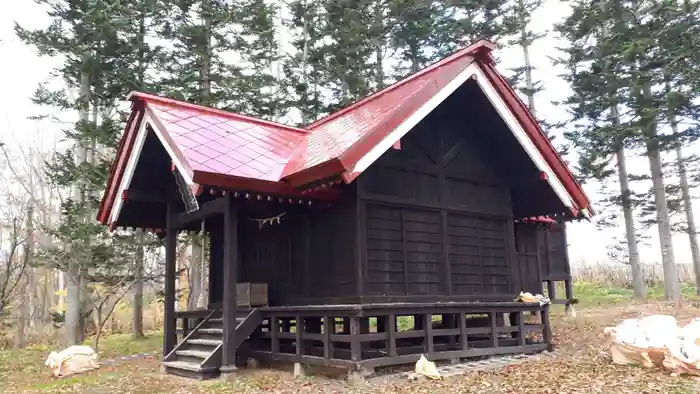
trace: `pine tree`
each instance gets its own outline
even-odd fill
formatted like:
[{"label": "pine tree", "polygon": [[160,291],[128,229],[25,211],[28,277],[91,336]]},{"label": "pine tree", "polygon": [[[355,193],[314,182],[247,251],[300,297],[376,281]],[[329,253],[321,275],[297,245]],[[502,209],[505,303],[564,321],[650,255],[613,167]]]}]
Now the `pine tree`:
[{"label": "pine tree", "polygon": [[[110,236],[106,227],[98,223],[94,218],[106,181],[114,150],[122,130],[122,118],[116,110],[117,104],[132,86],[124,81],[125,76],[136,74],[129,59],[130,48],[127,33],[133,29],[129,13],[133,4],[117,0],[65,1],[41,0],[48,8],[52,23],[45,29],[29,30],[16,25],[17,35],[29,45],[34,46],[41,55],[61,56],[63,64],[57,71],[66,87],[53,90],[41,85],[35,94],[34,101],[77,118],[74,128],[65,131],[66,138],[74,141],[73,151],[55,153],[47,168],[53,184],[61,190],[71,189],[70,197],[64,199],[61,208],[62,217],[56,229],[50,229],[59,246],[44,251],[46,261],[67,273],[67,309],[65,315],[65,343],[70,345],[82,342],[86,317],[100,305],[104,305],[105,299],[99,300],[94,297],[124,296],[96,291],[97,287],[112,288],[116,291],[123,290],[132,277],[130,262],[135,253],[131,235],[127,233]],[[77,100],[70,100],[70,91],[77,91]]]},{"label": "pine tree", "polygon": [[664,270],[665,298],[671,300],[680,300],[680,290],[673,246],[670,220],[661,154],[666,149],[665,144],[669,139],[661,133],[660,126],[667,118],[667,113],[662,108],[664,100],[653,86],[662,85],[665,63],[660,56],[660,39],[665,28],[665,21],[653,16],[656,4],[643,3],[633,0],[617,6],[617,11],[620,29],[625,35],[625,46],[621,48],[624,59],[629,68],[630,90],[625,104],[631,108],[638,128],[638,142],[643,145],[650,169],[655,213],[661,248],[662,261]]},{"label": "pine tree", "polygon": [[233,72],[237,77],[224,84],[228,92],[234,97],[238,97],[238,102],[226,100],[220,106],[248,115],[270,120],[283,115],[285,99],[282,94],[281,84],[275,72],[275,68],[280,60],[275,19],[278,11],[276,6],[269,4],[262,0],[237,0],[232,4],[234,20],[239,27],[239,31],[235,38],[233,48],[240,60]]},{"label": "pine tree", "polygon": [[[671,128],[671,134],[666,137],[668,144],[673,148],[675,155],[674,165],[680,184],[667,187],[669,211],[682,213],[685,218],[680,230],[688,235],[692,259],[698,285],[697,290],[700,295],[700,253],[690,191],[689,168],[694,157],[685,158],[682,147],[697,140],[698,120],[700,116],[699,108],[694,103],[700,95],[700,84],[696,70],[699,58],[697,54],[700,49],[700,28],[697,23],[700,11],[698,4],[688,1],[664,1],[652,10],[656,28],[654,32],[660,52],[657,57],[661,61],[659,65],[663,80],[662,101],[660,108],[664,113],[659,123],[665,123]],[[672,196],[675,190],[680,196],[674,199],[679,202],[674,205]],[[687,124],[681,131],[681,122]]]},{"label": "pine tree", "polygon": [[370,45],[371,22],[374,11],[370,2],[363,0],[354,0],[350,1],[330,1],[325,3],[325,13],[324,36],[328,38],[328,42],[322,50],[326,53],[321,68],[326,74],[327,83],[325,87],[330,91],[331,96],[327,102],[326,112],[334,112],[368,95],[371,91],[371,74],[374,70],[369,64],[375,48]]},{"label": "pine tree", "polygon": [[531,18],[533,13],[543,5],[542,0],[513,0],[510,5],[507,25],[509,31],[513,31],[516,38],[508,40],[508,45],[517,45],[522,49],[523,57],[523,65],[512,70],[514,72],[509,81],[510,85],[516,87],[527,99],[528,107],[533,116],[537,117],[537,113],[535,105],[535,95],[544,89],[539,82],[534,80],[533,73],[534,69],[531,58],[531,46],[537,40],[545,36],[545,33],[536,33],[531,30]]},{"label": "pine tree", "polygon": [[291,43],[296,50],[287,56],[283,61],[284,76],[287,83],[285,88],[289,93],[290,98],[286,105],[291,109],[299,112],[299,125],[305,125],[328,113],[323,88],[327,82],[327,75],[324,58],[326,57],[328,48],[325,44],[326,32],[325,24],[327,23],[325,9],[322,2],[317,0],[299,0],[290,4],[292,17],[285,23],[291,34]]},{"label": "pine tree", "polygon": [[191,1],[170,1],[164,15],[166,20],[160,32],[160,37],[170,42],[169,48],[161,53],[159,68],[166,74],[160,82],[159,88],[166,96],[208,106],[217,106],[225,102],[229,105],[233,106],[240,101],[239,97],[232,96],[227,86],[239,71],[238,67],[222,59],[222,54],[234,50],[236,34],[233,18],[234,9],[224,0],[193,0]]},{"label": "pine tree", "polygon": [[[630,136],[631,125],[623,123],[621,111],[622,92],[625,87],[626,66],[620,55],[620,48],[623,44],[618,33],[620,25],[615,18],[615,8],[608,3],[599,2],[592,6],[588,1],[579,1],[574,5],[572,14],[556,29],[571,43],[566,50],[568,57],[566,64],[570,70],[566,78],[571,85],[574,93],[566,102],[571,107],[573,123],[585,122],[565,133],[566,138],[576,147],[579,158],[579,171],[584,179],[594,179],[600,182],[607,182],[616,172],[620,190],[606,201],[609,206],[622,207],[625,225],[627,256],[632,273],[635,298],[645,298],[644,284],[639,264],[638,243],[634,220],[635,196],[629,185],[630,175],[627,170],[625,152]],[[616,163],[617,169],[610,169],[613,159]]]}]

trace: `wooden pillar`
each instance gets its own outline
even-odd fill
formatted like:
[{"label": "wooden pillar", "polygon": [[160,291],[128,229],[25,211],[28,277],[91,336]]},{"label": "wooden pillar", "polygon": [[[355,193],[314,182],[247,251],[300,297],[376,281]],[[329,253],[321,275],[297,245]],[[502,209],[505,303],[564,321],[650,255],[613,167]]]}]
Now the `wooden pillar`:
[{"label": "wooden pillar", "polygon": [[434,352],[433,324],[432,323],[432,314],[428,313],[422,316],[423,320],[423,328],[425,333],[424,336],[424,351],[429,354]]},{"label": "wooden pillar", "polygon": [[175,310],[175,286],[176,264],[177,231],[173,226],[174,207],[172,203],[168,203],[166,211],[166,249],[164,295],[164,328],[163,351],[163,357],[167,356],[173,349],[177,342]]},{"label": "wooden pillar", "polygon": [[384,326],[385,330],[387,333],[387,350],[389,357],[397,357],[398,355],[396,347],[396,333],[397,329],[396,320],[396,316],[394,313],[390,313],[387,319],[384,320],[385,325]]},{"label": "wooden pillar", "polygon": [[224,214],[224,233],[223,286],[223,331],[222,364],[220,368],[222,379],[226,380],[235,379],[235,374],[237,370],[236,363],[236,309],[237,303],[236,296],[237,290],[236,286],[237,282],[238,250],[238,218],[237,213],[232,196],[229,195],[225,197],[228,199]]},{"label": "wooden pillar", "polygon": [[220,304],[222,300],[221,293],[222,288],[221,283],[223,275],[222,273],[224,254],[224,240],[222,227],[217,225],[212,228],[210,232],[210,253],[209,276],[209,290],[208,294],[209,298],[209,305],[216,304]]},{"label": "wooden pillar", "polygon": [[466,327],[466,317],[464,313],[460,313],[458,316],[459,321],[458,322],[459,327],[460,331],[460,341],[461,349],[464,351],[468,350],[468,339]]},{"label": "wooden pillar", "polygon": [[541,322],[543,329],[543,340],[547,345],[547,351],[554,351],[554,344],[552,341],[552,331],[550,323],[549,314],[549,304],[543,306],[540,312]]}]

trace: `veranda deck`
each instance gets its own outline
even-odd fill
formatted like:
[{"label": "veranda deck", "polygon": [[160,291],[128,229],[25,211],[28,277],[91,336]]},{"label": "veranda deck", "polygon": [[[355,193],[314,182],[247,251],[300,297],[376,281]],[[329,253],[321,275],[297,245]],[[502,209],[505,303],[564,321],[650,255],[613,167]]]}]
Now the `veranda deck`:
[{"label": "veranda deck", "polygon": [[[387,303],[287,306],[258,308],[263,322],[247,341],[247,346],[239,348],[239,359],[251,358],[263,361],[286,361],[300,364],[347,368],[351,371],[373,372],[374,368],[413,363],[423,354],[430,360],[448,360],[452,361],[488,356],[539,352],[553,349],[548,305],[517,302],[436,302],[432,303]],[[212,310],[177,312],[178,317],[183,321],[208,315]],[[238,313],[247,313],[246,309]]]}]

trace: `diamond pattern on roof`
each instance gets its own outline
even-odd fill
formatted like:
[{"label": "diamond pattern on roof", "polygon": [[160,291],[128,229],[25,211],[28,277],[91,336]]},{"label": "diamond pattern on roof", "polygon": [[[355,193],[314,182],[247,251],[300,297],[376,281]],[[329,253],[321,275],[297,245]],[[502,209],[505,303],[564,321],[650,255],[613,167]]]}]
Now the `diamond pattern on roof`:
[{"label": "diamond pattern on roof", "polygon": [[246,118],[214,113],[192,107],[177,107],[169,103],[146,99],[148,107],[159,120],[190,165],[193,170],[271,181],[278,181],[281,173],[295,149],[305,137],[304,133],[281,125],[277,126],[269,123],[257,123]]}]

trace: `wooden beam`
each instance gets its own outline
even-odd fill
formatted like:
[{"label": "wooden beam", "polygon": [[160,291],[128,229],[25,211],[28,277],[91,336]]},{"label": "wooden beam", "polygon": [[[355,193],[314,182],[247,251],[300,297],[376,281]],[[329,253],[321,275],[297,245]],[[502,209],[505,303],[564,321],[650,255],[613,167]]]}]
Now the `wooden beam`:
[{"label": "wooden beam", "polygon": [[237,371],[236,364],[236,311],[237,301],[236,297],[237,293],[238,243],[238,214],[232,195],[227,195],[222,199],[225,203],[223,204],[224,218],[224,247],[225,249],[223,262],[224,266],[223,291],[223,332],[222,365],[220,369],[221,373],[233,373]]},{"label": "wooden beam", "polygon": [[167,204],[166,231],[166,253],[164,299],[165,304],[164,309],[164,329],[163,352],[164,358],[175,347],[177,340],[176,334],[175,299],[176,254],[177,240],[177,231],[173,224],[173,204]]},{"label": "wooden beam", "polygon": [[231,196],[227,195],[205,203],[200,205],[200,209],[190,213],[183,212],[177,214],[173,220],[176,228],[184,226],[192,222],[198,221],[206,218],[209,216],[216,214],[221,214],[225,212],[227,205],[231,200]]},{"label": "wooden beam", "polygon": [[124,201],[133,202],[156,203],[160,203],[165,204],[169,202],[175,203],[181,201],[181,197],[176,194],[172,194],[154,193],[128,189],[123,191],[121,198]]}]

